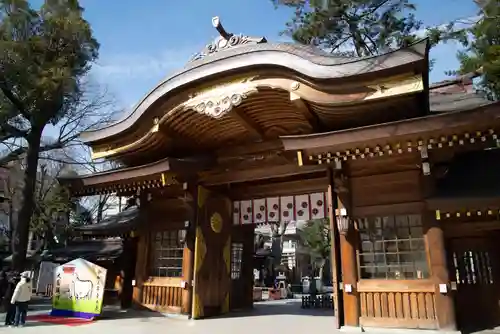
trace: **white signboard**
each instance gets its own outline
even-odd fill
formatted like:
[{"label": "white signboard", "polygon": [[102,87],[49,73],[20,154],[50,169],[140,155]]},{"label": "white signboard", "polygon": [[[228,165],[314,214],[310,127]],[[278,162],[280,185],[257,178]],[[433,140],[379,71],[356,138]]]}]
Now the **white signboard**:
[{"label": "white signboard", "polygon": [[40,265],[36,288],[36,294],[45,294],[50,291],[48,289],[52,290],[54,281],[54,277],[55,269],[59,266],[58,264],[46,261],[42,261]]}]

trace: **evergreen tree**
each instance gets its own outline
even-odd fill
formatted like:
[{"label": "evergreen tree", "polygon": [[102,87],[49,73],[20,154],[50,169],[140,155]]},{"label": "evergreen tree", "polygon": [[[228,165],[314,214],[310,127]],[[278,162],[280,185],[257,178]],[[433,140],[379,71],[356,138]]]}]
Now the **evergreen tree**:
[{"label": "evergreen tree", "polygon": [[25,260],[30,222],[35,208],[34,192],[36,187],[36,180],[42,132],[48,124],[55,124],[66,115],[73,112],[78,105],[83,93],[81,87],[82,80],[88,72],[93,61],[97,58],[99,45],[94,38],[89,23],[82,18],[83,10],[80,6],[78,0],[46,0],[39,10],[32,9],[28,0],[0,0],[0,139],[4,140],[20,139],[26,142],[27,148],[25,159],[26,167],[24,171],[23,201],[12,238],[13,264],[15,268],[21,270]]},{"label": "evergreen tree", "polygon": [[[296,42],[318,46],[322,49],[343,56],[368,56],[380,54],[409,44],[422,37],[416,35],[417,30],[421,32],[422,22],[415,17],[416,6],[409,0],[313,0],[309,1],[301,0],[272,0],[277,6],[282,5],[294,8],[294,16],[287,24],[286,29],[282,33],[291,36]],[[426,34],[432,45],[444,40],[453,39],[459,39],[465,42],[463,30],[454,30],[454,24],[452,22],[446,27],[428,29]]]},{"label": "evergreen tree", "polygon": [[41,164],[38,174],[34,195],[34,208],[30,225],[30,230],[39,239],[43,240],[45,249],[49,248],[54,245],[58,230],[66,228],[69,224],[68,217],[74,205],[70,197],[69,190],[65,187],[59,184],[57,178],[61,170],[61,164],[57,163],[49,164]]},{"label": "evergreen tree", "polygon": [[454,71],[449,74],[466,74],[476,72],[481,74],[481,79],[479,83],[480,89],[486,93],[487,97],[493,100],[500,100],[500,0],[491,0],[487,1],[476,1],[480,9],[480,18],[474,26],[469,30],[472,40],[469,47],[459,53],[458,58],[460,62],[460,67],[458,71]]},{"label": "evergreen tree", "polygon": [[300,243],[300,252],[303,252],[310,256],[311,261],[319,272],[318,274],[322,279],[323,275],[323,269],[325,264],[330,257],[331,247],[331,233],[328,219],[315,219],[307,222],[307,224],[298,231]]}]

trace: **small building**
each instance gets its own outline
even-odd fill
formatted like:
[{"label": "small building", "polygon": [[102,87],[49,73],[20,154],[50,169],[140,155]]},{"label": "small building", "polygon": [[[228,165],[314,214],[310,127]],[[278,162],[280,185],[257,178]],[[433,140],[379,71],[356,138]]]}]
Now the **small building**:
[{"label": "small building", "polygon": [[107,172],[63,179],[75,196],[109,193],[135,197],[139,208],[138,245],[133,297],[135,304],[149,309],[190,314],[195,320],[252,306],[254,225],[269,222],[329,218],[332,234],[332,271],[334,291],[335,327],[385,327],[453,330],[473,325],[492,326],[500,320],[497,287],[497,242],[499,208],[494,165],[500,112],[499,105],[480,98],[461,80],[430,88],[428,81],[428,44],[426,40],[386,54],[367,58],[342,58],[302,45],[269,42],[265,39],[227,33],[216,17],[212,22],[221,35],[182,69],[159,83],[121,121],[102,129],[83,133],[81,139],[91,146],[94,157],[119,161],[125,167]]}]

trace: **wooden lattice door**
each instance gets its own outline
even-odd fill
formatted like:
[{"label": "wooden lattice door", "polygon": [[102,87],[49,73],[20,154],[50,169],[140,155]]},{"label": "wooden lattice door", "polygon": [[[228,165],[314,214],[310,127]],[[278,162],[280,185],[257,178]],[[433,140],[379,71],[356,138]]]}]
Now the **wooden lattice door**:
[{"label": "wooden lattice door", "polygon": [[253,276],[254,234],[254,225],[251,224],[233,226],[231,241],[231,292],[230,309],[235,310],[252,308],[253,304]]},{"label": "wooden lattice door", "polygon": [[455,298],[456,304],[457,322],[461,329],[477,329],[497,326],[500,322],[499,289],[498,285],[499,281],[498,242],[491,237],[481,237],[459,238],[448,240],[449,246],[448,258],[450,277],[450,281],[455,282],[457,287]]}]

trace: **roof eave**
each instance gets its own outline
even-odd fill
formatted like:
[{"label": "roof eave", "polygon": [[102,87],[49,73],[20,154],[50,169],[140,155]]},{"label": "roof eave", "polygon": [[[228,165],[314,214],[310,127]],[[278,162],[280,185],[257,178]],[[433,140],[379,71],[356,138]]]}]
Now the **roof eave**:
[{"label": "roof eave", "polygon": [[362,142],[366,145],[371,141],[387,138],[408,135],[412,135],[417,136],[421,134],[448,128],[463,126],[466,122],[470,122],[480,117],[490,120],[500,118],[500,102],[498,102],[477,108],[421,117],[386,123],[338,131],[307,135],[283,136],[281,138],[285,151],[304,150],[310,150],[337,147]]},{"label": "roof eave", "polygon": [[[116,169],[99,173],[92,174],[73,177],[58,177],[60,183],[68,186],[72,192],[90,188],[97,188],[111,184],[117,184],[123,182],[130,184],[135,184],[138,179],[147,179],[158,183],[181,182],[192,177],[199,171],[211,166],[213,159],[210,157],[195,157],[191,159],[178,159],[168,158],[149,164],[139,166]],[[174,178],[167,180],[169,175]]]},{"label": "roof eave", "polygon": [[185,70],[164,80],[152,90],[133,108],[132,112],[121,120],[105,128],[84,132],[80,135],[80,139],[86,144],[91,145],[113,138],[131,128],[152,105],[160,98],[173,90],[189,84],[236,69],[243,71],[264,65],[271,66],[283,67],[310,78],[340,80],[372,72],[379,72],[386,71],[413,63],[424,63],[424,67],[427,68],[428,48],[428,39],[423,39],[405,48],[400,49],[378,56],[358,59],[347,63],[324,65],[297,55],[277,50],[257,50],[220,59],[207,63],[203,63],[199,65]]}]

